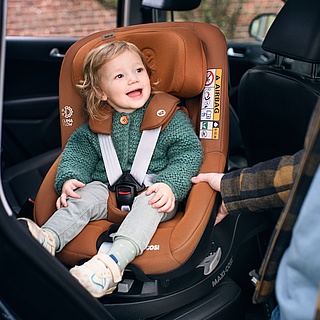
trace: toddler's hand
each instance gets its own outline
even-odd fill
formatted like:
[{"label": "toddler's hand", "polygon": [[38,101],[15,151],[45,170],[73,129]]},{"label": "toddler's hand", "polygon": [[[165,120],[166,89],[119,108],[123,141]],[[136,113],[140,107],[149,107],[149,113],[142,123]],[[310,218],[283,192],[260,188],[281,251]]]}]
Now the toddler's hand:
[{"label": "toddler's hand", "polygon": [[152,193],[156,193],[153,197],[149,202],[149,203],[153,208],[157,208],[159,213],[160,212],[170,212],[174,209],[175,203],[175,197],[171,189],[167,184],[163,183],[156,183],[150,186],[149,186],[146,192],[146,195],[151,195]]},{"label": "toddler's hand", "polygon": [[61,206],[66,207],[68,206],[67,201],[67,197],[71,197],[79,199],[80,198],[81,198],[79,194],[77,194],[74,190],[81,188],[85,186],[85,184],[75,179],[72,179],[68,180],[64,183],[62,188],[62,192],[59,198],[57,199],[56,204],[56,208],[60,210]]}]

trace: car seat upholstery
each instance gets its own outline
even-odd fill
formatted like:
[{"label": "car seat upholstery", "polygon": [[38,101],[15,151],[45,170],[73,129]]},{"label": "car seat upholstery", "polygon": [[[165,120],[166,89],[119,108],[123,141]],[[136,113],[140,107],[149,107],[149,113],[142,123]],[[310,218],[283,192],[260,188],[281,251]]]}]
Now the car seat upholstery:
[{"label": "car seat upholstery", "polygon": [[[307,1],[302,7],[300,0],[290,0],[284,6],[271,26],[262,45],[264,50],[275,54],[277,58],[276,65],[255,67],[246,72],[241,80],[239,88],[239,119],[242,136],[247,159],[250,166],[262,161],[286,154],[293,154],[302,148],[306,131],[312,112],[320,94],[320,80],[315,69],[320,62],[320,44],[318,40],[320,33],[320,21],[319,17],[320,7],[320,2],[316,0]],[[300,72],[294,66],[298,63],[309,64],[310,74]],[[285,67],[292,64],[290,69]]]},{"label": "car seat upholstery", "polygon": [[[89,50],[105,42],[120,39],[135,43],[147,57],[148,64],[154,69],[153,79],[158,82],[157,89],[170,93],[180,98],[186,108],[197,133],[201,139],[205,156],[200,172],[224,172],[228,148],[229,118],[227,54],[225,39],[219,29],[209,24],[182,22],[163,22],[125,27],[95,33],[76,42],[65,55],[60,76],[60,111],[62,147],[64,147],[71,133],[85,121],[82,110],[83,102],[74,85],[81,79],[83,59]],[[201,183],[192,187],[183,211],[177,213],[172,220],[161,223],[150,243],[150,248],[130,264],[144,273],[155,277],[165,273],[181,270],[187,272],[199,264],[208,252],[211,244],[214,216],[213,208],[216,201],[216,194],[207,183]],[[115,221],[102,220],[89,223],[85,229],[56,256],[67,265],[73,266],[81,260],[90,258],[97,252],[96,243],[100,235],[107,230]],[[54,189],[54,181],[59,159],[59,157],[49,171],[40,188],[34,205],[34,220],[42,226],[55,210],[55,202],[58,196]],[[214,108],[201,108],[202,92],[215,83]],[[212,116],[213,121],[209,122],[212,128],[206,128],[204,123],[200,129],[200,119],[208,119]],[[198,244],[202,245],[201,254],[195,254]],[[213,77],[215,70],[217,75],[215,82]],[[202,241],[205,236],[208,241]],[[188,260],[193,262],[186,264]]]}]

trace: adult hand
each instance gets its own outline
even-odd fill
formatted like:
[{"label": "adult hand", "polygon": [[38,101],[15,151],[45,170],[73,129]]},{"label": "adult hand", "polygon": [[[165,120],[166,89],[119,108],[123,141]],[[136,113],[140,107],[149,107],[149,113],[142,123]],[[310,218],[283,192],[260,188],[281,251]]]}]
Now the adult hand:
[{"label": "adult hand", "polygon": [[202,173],[192,178],[191,181],[196,184],[202,182],[206,182],[215,190],[219,192],[220,192],[220,188],[221,180],[224,175],[223,173]]},{"label": "adult hand", "polygon": [[222,221],[228,214],[228,212],[223,201],[222,202],[222,203],[219,208],[218,211],[214,225],[215,225]]},{"label": "adult hand", "polygon": [[[191,181],[196,184],[202,182],[207,182],[215,191],[220,192],[221,190],[221,180],[224,175],[223,173],[202,173],[197,176],[192,178]],[[217,216],[215,221],[215,225],[222,221],[226,216],[227,216],[228,212],[223,201],[222,202],[222,203],[218,210]]]}]

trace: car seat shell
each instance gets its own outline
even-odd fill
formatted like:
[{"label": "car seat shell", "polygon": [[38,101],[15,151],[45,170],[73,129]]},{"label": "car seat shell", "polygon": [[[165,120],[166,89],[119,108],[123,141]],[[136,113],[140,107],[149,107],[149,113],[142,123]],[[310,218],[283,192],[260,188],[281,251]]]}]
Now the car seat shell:
[{"label": "car seat shell", "polygon": [[[86,121],[82,111],[83,102],[74,85],[81,77],[81,66],[85,55],[89,50],[105,41],[120,39],[135,43],[145,53],[152,53],[152,57],[147,56],[147,60],[155,70],[153,81],[160,83],[157,89],[173,94],[182,99],[197,133],[200,133],[201,100],[206,78],[206,69],[218,69],[222,70],[221,86],[217,102],[219,106],[219,134],[217,139],[201,139],[205,155],[205,159],[201,168],[201,172],[223,172],[225,168],[228,148],[229,116],[228,87],[228,65],[225,38],[219,29],[214,26],[202,23],[174,22],[140,25],[98,32],[82,39],[75,43],[66,54],[62,66],[60,78],[60,111],[62,146],[64,147],[73,130]],[[180,212],[171,220],[160,224],[149,245],[160,250],[147,250],[140,256],[135,259],[132,263],[146,274],[155,276],[159,276],[180,268],[186,272],[195,267],[208,252],[210,244],[210,236],[208,248],[202,248],[202,254],[188,267],[182,268],[194,253],[199,242],[207,227],[212,231],[213,225],[208,226],[208,222],[212,219],[212,209],[216,199],[216,194],[207,183],[201,183],[192,187],[185,206],[184,212]],[[102,233],[108,230],[112,223],[106,220],[89,223],[87,227],[56,256],[66,264],[71,266],[96,254],[96,241]],[[35,202],[34,213],[34,219],[40,226],[55,212],[55,201],[58,196],[54,189],[53,184],[59,161],[59,157],[49,171],[40,188]]]}]

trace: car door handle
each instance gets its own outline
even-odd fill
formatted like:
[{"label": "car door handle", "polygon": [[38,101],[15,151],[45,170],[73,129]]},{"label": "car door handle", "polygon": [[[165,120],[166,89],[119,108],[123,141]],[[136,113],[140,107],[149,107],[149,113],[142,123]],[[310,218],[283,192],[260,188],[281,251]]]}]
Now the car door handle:
[{"label": "car door handle", "polygon": [[64,54],[62,54],[60,53],[58,48],[54,48],[50,51],[49,56],[51,58],[55,58],[62,59],[64,58]]},{"label": "car door handle", "polygon": [[228,56],[232,57],[236,57],[243,58],[244,56],[244,54],[242,53],[238,53],[233,50],[235,49],[231,47],[229,48],[228,48],[227,52]]}]

